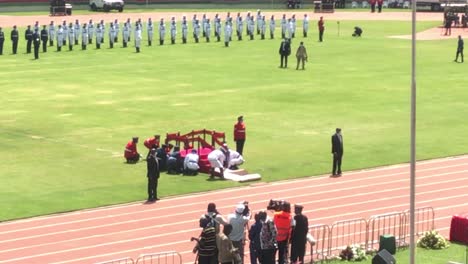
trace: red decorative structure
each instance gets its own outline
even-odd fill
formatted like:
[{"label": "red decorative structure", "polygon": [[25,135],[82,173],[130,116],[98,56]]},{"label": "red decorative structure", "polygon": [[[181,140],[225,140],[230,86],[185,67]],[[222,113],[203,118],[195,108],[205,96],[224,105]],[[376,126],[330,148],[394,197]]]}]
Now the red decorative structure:
[{"label": "red decorative structure", "polygon": [[450,229],[450,241],[455,242],[459,242],[468,245],[468,213],[464,213],[464,214],[455,215],[452,217]]},{"label": "red decorative structure", "polygon": [[210,152],[225,143],[225,133],[212,130],[202,129],[204,130],[192,130],[191,132],[181,135],[180,132],[174,133],[167,133],[166,135],[165,144],[169,144],[178,145],[182,148],[180,152],[182,158],[193,149],[196,148],[200,158],[199,162],[200,170],[198,171],[205,173],[209,173],[211,167],[207,157]]}]

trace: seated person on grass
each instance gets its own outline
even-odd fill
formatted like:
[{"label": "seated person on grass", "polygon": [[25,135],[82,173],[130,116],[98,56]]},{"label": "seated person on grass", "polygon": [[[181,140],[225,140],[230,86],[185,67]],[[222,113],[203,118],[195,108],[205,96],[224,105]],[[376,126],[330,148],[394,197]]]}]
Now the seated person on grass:
[{"label": "seated person on grass", "polygon": [[133,137],[131,141],[128,142],[125,148],[124,154],[125,160],[126,158],[127,163],[136,163],[138,162],[140,158],[140,154],[137,151],[137,149],[138,137]]},{"label": "seated person on grass", "polygon": [[192,149],[190,153],[186,155],[186,156],[184,160],[184,174],[187,175],[194,175],[194,176],[198,174],[198,170],[200,169],[198,162],[199,162],[199,156],[196,149]]},{"label": "seated person on grass", "polygon": [[180,148],[179,146],[175,146],[172,152],[169,156],[167,162],[167,166],[168,174],[178,174],[182,173],[183,163],[180,153]]},{"label": "seated person on grass", "polygon": [[237,170],[239,169],[238,166],[243,164],[245,162],[241,154],[236,151],[232,150],[230,150],[229,155],[229,159],[228,163],[230,171],[231,170]]},{"label": "seated person on grass", "polygon": [[211,173],[210,177],[213,178],[215,175],[215,169],[219,167],[219,173],[221,178],[224,178],[224,170],[225,166],[224,165],[228,159],[229,155],[229,150],[226,144],[225,144],[219,149],[214,150],[208,154],[208,159],[210,163],[211,167],[210,172]]}]

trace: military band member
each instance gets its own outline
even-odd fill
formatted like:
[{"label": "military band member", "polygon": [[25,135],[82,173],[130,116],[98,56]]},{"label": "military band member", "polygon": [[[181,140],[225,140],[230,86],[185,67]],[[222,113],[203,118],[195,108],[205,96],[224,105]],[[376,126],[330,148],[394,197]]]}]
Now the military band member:
[{"label": "military band member", "polygon": [[112,49],[114,45],[115,37],[115,28],[113,22],[110,23],[109,34],[109,47]]},{"label": "military band member", "polygon": [[304,14],[303,25],[303,36],[306,37],[307,37],[307,35],[309,27],[309,19],[307,14]]},{"label": "military band member", "polygon": [[[148,18],[147,27],[148,44],[149,47],[150,45],[151,47],[153,38],[154,32],[154,26],[151,18]],[[124,29],[125,31],[125,28]]]},{"label": "military band member", "polygon": [[128,23],[126,22],[124,22],[123,26],[122,35],[123,43],[123,47],[126,48],[128,44],[130,35],[129,30]]},{"label": "military band member", "polygon": [[17,54],[17,50],[19,38],[19,33],[15,24],[13,27],[13,30],[11,32],[12,50],[13,54]]},{"label": "military band member", "polygon": [[88,27],[86,23],[83,25],[82,32],[82,50],[86,50],[88,42],[89,42],[89,38]]},{"label": "military band member", "polygon": [[115,32],[114,37],[114,42],[117,43],[118,41],[118,36],[120,32],[120,25],[117,18],[116,20],[115,18],[114,25]]},{"label": "military band member", "polygon": [[55,28],[54,21],[51,21],[49,25],[48,32],[50,38],[49,39],[49,46],[53,46],[54,44],[55,34],[56,30]]},{"label": "military band member", "polygon": [[104,43],[105,35],[105,24],[104,20],[101,20],[100,22],[100,26],[102,33],[101,40],[100,44],[103,44]]},{"label": "military band member", "polygon": [[42,42],[42,49],[44,53],[47,52],[47,44],[49,37],[47,29],[47,28],[44,24],[43,28],[40,33],[40,37]]},{"label": "military band member", "polygon": [[101,27],[101,23],[97,24],[96,33],[96,49],[100,49],[100,47],[102,43],[103,35],[104,35],[103,31]]},{"label": "military band member", "polygon": [[94,30],[95,30],[93,21],[94,20],[90,19],[88,25],[88,43],[91,44],[92,44],[93,39],[94,35]]},{"label": "military band member", "polygon": [[224,32],[225,42],[225,47],[229,47],[229,43],[231,39],[232,29],[229,23],[229,22],[226,21],[225,24]]},{"label": "military band member", "polygon": [[257,22],[256,26],[257,34],[258,36],[261,32],[261,25],[262,21],[261,20],[263,16],[260,9],[258,9],[257,12],[256,20]]},{"label": "military band member", "polygon": [[74,40],[75,45],[78,45],[79,43],[79,39],[81,31],[81,26],[78,19],[75,20],[74,29]]},{"label": "military band member", "polygon": [[28,24],[27,29],[25,32],[25,39],[27,42],[27,51],[26,51],[28,54],[31,53],[31,49],[33,40],[33,32],[30,25],[29,26]]},{"label": "military band member", "polygon": [[183,20],[182,23],[181,28],[182,26],[182,43],[185,44],[187,43],[188,29],[187,21],[185,20]]},{"label": "military band member", "polygon": [[274,39],[274,34],[276,26],[276,24],[275,19],[273,14],[270,19],[270,23],[269,27],[270,31],[270,39]]},{"label": "military band member", "polygon": [[288,22],[286,18],[286,14],[283,14],[281,21],[281,37],[283,40],[286,36],[288,26]]},{"label": "military band member", "polygon": [[254,38],[255,24],[254,20],[254,16],[251,16],[250,19],[249,24],[248,22],[249,32],[250,40],[253,40]]},{"label": "military band member", "polygon": [[237,23],[237,31],[236,29],[238,40],[240,41],[242,40],[243,24],[243,22],[242,17],[239,17]]},{"label": "military band member", "polygon": [[296,19],[295,14],[293,14],[291,19],[292,27],[292,34],[291,38],[295,38],[296,26]]},{"label": "military band member", "polygon": [[66,44],[68,37],[68,24],[67,26],[65,19],[62,24],[63,36],[63,45],[61,46],[65,46],[68,44]]},{"label": "military band member", "polygon": [[233,26],[232,18],[230,12],[227,12],[226,20],[229,24],[231,27],[231,31]]},{"label": "military band member", "polygon": [[194,30],[195,26],[197,20],[197,16],[198,15],[194,14],[192,20],[192,27]]},{"label": "military band member", "polygon": [[163,45],[164,44],[164,40],[166,31],[164,20],[163,18],[160,19],[159,30],[159,41],[160,45]]},{"label": "military band member", "polygon": [[210,42],[211,28],[210,19],[208,18],[206,23],[206,27],[205,31],[206,35],[206,41],[209,42]]},{"label": "military band member", "polygon": [[5,37],[1,27],[0,28],[0,55],[3,55],[3,49]]},{"label": "military band member", "polygon": [[199,21],[197,20],[196,19],[193,30],[193,35],[196,43],[198,43],[199,42],[200,32],[201,31]]},{"label": "military band member", "polygon": [[57,39],[57,51],[60,52],[64,42],[64,31],[62,27],[62,25],[58,25],[57,36],[56,35]]},{"label": "military band member", "polygon": [[34,48],[34,57],[36,60],[39,59],[39,51],[41,42],[39,30],[37,29],[36,29],[33,34],[32,36]]},{"label": "military band member", "polygon": [[135,44],[136,52],[139,53],[140,51],[142,36],[142,27],[141,25],[137,23],[135,27]]},{"label": "military band member", "polygon": [[170,30],[171,36],[171,44],[175,44],[176,36],[177,32],[176,27],[176,22],[174,17],[172,17],[171,22]]},{"label": "military band member", "polygon": [[75,34],[74,33],[74,27],[72,23],[69,23],[68,32],[68,40],[69,44],[68,42],[69,51],[72,51],[74,43]]},{"label": "military band member", "polygon": [[219,15],[220,14],[216,13],[214,18],[213,21],[214,35],[217,39],[220,32],[218,27],[217,29],[217,26],[219,25],[217,25],[219,17]]}]

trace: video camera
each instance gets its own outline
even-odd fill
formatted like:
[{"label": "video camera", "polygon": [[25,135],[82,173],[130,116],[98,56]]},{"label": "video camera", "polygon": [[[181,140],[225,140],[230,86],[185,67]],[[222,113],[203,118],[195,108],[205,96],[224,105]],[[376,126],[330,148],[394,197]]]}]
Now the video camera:
[{"label": "video camera", "polygon": [[284,205],[286,201],[284,200],[276,200],[272,199],[269,202],[268,206],[267,204],[267,210],[273,210],[277,212],[282,211],[283,209],[283,205]]},{"label": "video camera", "polygon": [[245,207],[243,212],[242,213],[243,216],[250,216],[250,212],[249,203],[248,201],[244,201],[242,202]]}]

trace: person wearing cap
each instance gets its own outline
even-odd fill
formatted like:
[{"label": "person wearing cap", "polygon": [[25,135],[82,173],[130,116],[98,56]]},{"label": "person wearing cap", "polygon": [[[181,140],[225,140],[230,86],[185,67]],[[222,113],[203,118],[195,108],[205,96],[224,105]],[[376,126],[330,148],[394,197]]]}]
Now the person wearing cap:
[{"label": "person wearing cap", "polygon": [[341,176],[341,167],[343,152],[343,139],[340,128],[336,128],[336,133],[331,137],[332,147],[333,161],[332,176]]},{"label": "person wearing cap", "polygon": [[288,243],[290,239],[292,222],[291,211],[291,207],[288,202],[284,202],[282,210],[283,211],[275,212],[273,221],[274,221],[277,231],[278,254],[278,264],[285,264],[287,261],[287,255]]},{"label": "person wearing cap", "polygon": [[64,42],[64,32],[62,26],[63,25],[58,25],[57,36],[56,34],[57,40],[57,52],[60,52],[61,50],[61,48]]},{"label": "person wearing cap", "polygon": [[56,31],[55,28],[54,21],[51,21],[48,28],[49,42],[49,46],[53,46],[54,44],[55,35]]},{"label": "person wearing cap", "polygon": [[42,42],[42,49],[44,53],[47,52],[47,43],[49,39],[49,36],[48,31],[46,25],[44,25],[43,28],[40,33],[40,37]]},{"label": "person wearing cap", "polygon": [[224,178],[224,170],[225,166],[224,165],[228,158],[229,150],[226,144],[224,144],[220,149],[216,149],[209,153],[208,156],[208,160],[210,163],[211,168],[210,171],[210,176],[212,179],[215,175],[215,168],[219,168],[220,172],[219,173],[221,178]]},{"label": "person wearing cap", "polygon": [[281,37],[282,39],[286,38],[286,34],[288,26],[288,23],[286,18],[286,14],[283,14],[281,21]]},{"label": "person wearing cap", "polygon": [[100,47],[103,41],[104,32],[102,28],[101,29],[101,24],[99,23],[97,24],[96,33],[96,49],[100,49]]},{"label": "person wearing cap", "polygon": [[31,49],[33,40],[33,32],[30,25],[28,25],[26,30],[25,33],[25,39],[27,42],[26,49],[26,53],[29,54],[31,53]]},{"label": "person wearing cap", "polygon": [[163,45],[164,43],[166,29],[164,19],[162,18],[160,19],[159,30],[159,41],[160,45]]},{"label": "person wearing cap", "polygon": [[275,19],[273,14],[270,19],[269,30],[270,28],[270,39],[274,39],[274,33],[276,28],[276,24]]},{"label": "person wearing cap", "polygon": [[250,215],[244,215],[245,206],[244,203],[239,203],[236,207],[234,213],[228,215],[227,222],[232,225],[233,229],[231,233],[229,234],[229,238],[237,249],[240,256],[240,263],[235,264],[242,264],[243,262],[244,255],[245,233],[245,229],[248,222],[250,218]]},{"label": "person wearing cap", "polygon": [[291,250],[290,263],[304,263],[304,258],[307,240],[307,236],[309,231],[308,224],[308,217],[302,214],[303,206],[295,204],[294,209],[295,213],[291,235]]},{"label": "person wearing cap", "polygon": [[[138,53],[140,52],[142,37],[142,26],[140,24],[136,24],[135,29],[135,33],[134,31],[135,37],[135,44],[136,52]],[[131,28],[129,24],[129,32],[131,32]],[[129,36],[129,40],[130,42],[130,38]]]},{"label": "person wearing cap", "polygon": [[34,57],[36,60],[39,59],[39,52],[41,41],[41,37],[38,29],[36,29],[32,36],[33,40],[34,52]]},{"label": "person wearing cap", "polygon": [[236,143],[236,151],[241,155],[243,154],[243,150],[246,138],[246,126],[244,122],[243,116],[239,116],[237,119],[237,123],[234,124],[234,133],[233,131],[234,136],[234,140]]},{"label": "person wearing cap", "polygon": [[175,19],[175,17],[172,17],[170,27],[171,43],[171,44],[175,44],[177,32],[177,25]]},{"label": "person wearing cap", "polygon": [[231,40],[232,29],[230,24],[226,20],[225,24],[224,33],[225,43],[225,47],[229,47],[229,43]]},{"label": "person wearing cap", "polygon": [[239,169],[238,166],[243,164],[244,162],[243,156],[239,153],[237,151],[231,150],[229,151],[228,164],[228,168],[231,170],[237,170]]},{"label": "person wearing cap", "polygon": [[87,23],[88,29],[88,44],[92,44],[92,40],[94,36],[94,24],[92,19],[90,19],[88,25]]},{"label": "person wearing cap", "polygon": [[148,186],[147,191],[148,189],[148,202],[153,202],[159,199],[157,195],[157,192],[158,180],[160,176],[159,162],[156,156],[156,149],[152,148],[146,160],[147,160],[147,170]]},{"label": "person wearing cap", "polygon": [[152,20],[152,18],[148,18],[147,27],[147,32],[148,46],[151,46],[152,44],[153,37],[154,33],[154,26]]},{"label": "person wearing cap", "polygon": [[[149,151],[153,148],[157,149],[158,147],[159,149],[160,139],[160,135],[155,134],[153,137],[148,138],[144,141],[144,145]],[[149,156],[149,153],[148,154]]]},{"label": "person wearing cap", "polygon": [[198,170],[200,169],[198,162],[199,162],[199,156],[196,149],[192,149],[186,156],[184,159],[184,175],[191,175],[195,176],[198,174]]},{"label": "person wearing cap", "polygon": [[68,28],[68,43],[69,51],[72,51],[73,49],[75,35],[74,32],[74,28],[73,23],[70,22]]},{"label": "person wearing cap", "polygon": [[319,35],[319,42],[322,42],[323,40],[323,35],[325,27],[324,26],[324,21],[322,16],[321,16],[317,24],[318,25]]},{"label": "person wearing cap", "polygon": [[74,29],[74,45],[78,45],[79,43],[79,39],[81,31],[81,26],[78,19],[75,20]]},{"label": "person wearing cap", "polygon": [[137,137],[133,137],[131,141],[128,142],[125,148],[124,156],[126,159],[128,164],[129,163],[136,163],[138,162],[140,158],[140,154],[137,151],[137,145],[139,138]]}]

